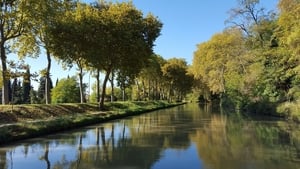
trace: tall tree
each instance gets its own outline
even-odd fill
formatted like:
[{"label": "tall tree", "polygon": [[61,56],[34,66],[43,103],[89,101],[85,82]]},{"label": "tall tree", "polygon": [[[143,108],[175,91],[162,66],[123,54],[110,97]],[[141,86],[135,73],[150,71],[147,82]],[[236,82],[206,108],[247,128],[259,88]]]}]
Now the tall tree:
[{"label": "tall tree", "polygon": [[11,88],[12,92],[11,93],[12,96],[10,97],[13,99],[10,101],[14,104],[21,104],[22,102],[22,88],[21,83],[16,77],[13,81]]},{"label": "tall tree", "polygon": [[9,49],[11,48],[10,44],[14,39],[19,38],[22,34],[28,30],[28,22],[30,18],[28,18],[27,13],[28,13],[30,9],[30,5],[25,1],[27,0],[17,0],[19,1],[11,0],[4,0],[0,1],[0,57],[2,65],[2,81],[3,79],[2,88],[2,104],[8,104],[9,102],[9,82],[10,78],[7,66],[7,54],[9,53]]},{"label": "tall tree", "polygon": [[105,75],[103,82],[101,98],[98,106],[102,109],[104,108],[104,98],[106,94],[106,85],[110,75],[113,70],[122,70],[126,67],[134,66],[137,73],[142,68],[143,64],[152,53],[153,42],[159,34],[162,25],[158,19],[152,15],[147,15],[144,19],[142,13],[135,8],[132,3],[124,2],[115,4],[102,2],[97,8],[84,4],[78,4],[76,10],[72,13],[67,13],[65,19],[58,22],[52,27],[53,49],[56,53],[56,54],[65,57],[61,59],[74,61],[80,58],[84,58],[86,64],[97,69],[104,71]]},{"label": "tall tree", "polygon": [[50,97],[50,76],[52,52],[50,48],[50,37],[48,32],[48,27],[53,24],[53,22],[61,17],[62,13],[72,7],[69,1],[53,0],[27,0],[27,2],[30,6],[30,11],[27,15],[31,18],[35,18],[30,21],[30,31],[25,34],[25,36],[22,36],[18,42],[14,45],[18,50],[18,54],[20,57],[29,56],[33,56],[37,57],[41,53],[41,49],[45,50],[47,61],[47,65],[45,69],[45,75],[46,79],[45,88],[45,100],[47,104],[51,102]]},{"label": "tall tree", "polygon": [[[39,102],[39,103],[46,104],[46,100],[45,89],[46,78],[47,77],[44,76],[40,77],[39,82],[39,84],[37,94]],[[49,85],[50,91],[53,87],[53,84],[51,78],[50,79],[50,87]]]},{"label": "tall tree", "polygon": [[289,91],[288,90],[287,99],[290,100],[295,100],[299,99],[298,93],[300,92],[299,86],[300,82],[299,77],[300,68],[299,64],[300,58],[300,40],[299,42],[300,34],[300,25],[299,21],[300,11],[300,0],[280,0],[278,5],[280,13],[278,20],[278,29],[276,29],[275,36],[278,39],[279,49],[284,56],[280,63],[282,66],[281,78],[283,74],[285,78],[281,79],[287,81]]},{"label": "tall tree", "polygon": [[238,88],[242,85],[243,80],[240,78],[247,72],[246,68],[249,63],[249,59],[247,59],[244,37],[241,31],[237,29],[229,29],[221,33],[215,34],[209,41],[199,44],[197,50],[194,54],[193,62],[192,71],[196,79],[203,81],[212,93],[222,96],[230,86],[231,89]]},{"label": "tall tree", "polygon": [[134,66],[136,72],[139,72],[147,60],[147,58],[151,56],[152,52],[152,48],[154,44],[155,39],[159,36],[162,25],[158,19],[152,15],[147,15],[144,19],[142,13],[135,8],[131,3],[122,3],[118,4],[114,4],[110,5],[108,9],[103,11],[102,16],[104,15],[104,20],[106,23],[105,27],[110,27],[105,40],[106,46],[101,54],[98,54],[105,57],[99,65],[105,71],[105,75],[103,83],[101,99],[99,105],[101,110],[104,106],[104,100],[106,84],[109,76],[113,70],[126,67],[125,66],[129,67]]},{"label": "tall tree", "polygon": [[[275,16],[275,13],[271,11],[267,12],[265,8],[260,5],[260,0],[237,0],[238,4],[239,5],[235,8],[234,8],[229,11],[230,15],[229,19],[225,22],[239,28],[245,33],[247,37],[252,40],[251,45],[255,46],[259,45],[260,47],[264,46],[266,41],[264,35],[267,32],[263,30],[262,24],[263,24],[271,18]],[[255,43],[258,42],[260,43]]]},{"label": "tall tree", "polygon": [[22,96],[23,103],[27,104],[31,103],[30,92],[31,94],[31,77],[30,70],[29,66],[27,66],[26,71],[23,76],[22,92],[23,98]]},{"label": "tall tree", "polygon": [[84,74],[83,69],[87,67],[86,60],[86,52],[89,45],[92,44],[88,42],[93,38],[94,29],[98,26],[96,20],[98,14],[95,9],[88,5],[80,3],[77,3],[76,7],[71,10],[65,11],[64,17],[62,17],[54,22],[54,24],[48,30],[51,36],[51,47],[54,55],[68,67],[72,67],[74,63],[77,65],[80,84],[80,89],[81,103],[85,102],[84,92],[83,79]]}]

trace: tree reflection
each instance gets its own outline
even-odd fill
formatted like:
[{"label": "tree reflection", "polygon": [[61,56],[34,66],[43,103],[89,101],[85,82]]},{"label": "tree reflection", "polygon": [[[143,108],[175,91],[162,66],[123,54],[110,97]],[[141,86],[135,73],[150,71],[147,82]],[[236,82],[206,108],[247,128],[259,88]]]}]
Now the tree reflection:
[{"label": "tree reflection", "polygon": [[39,159],[44,160],[45,160],[46,164],[47,167],[45,168],[50,169],[51,168],[51,164],[49,160],[49,142],[46,142],[44,146],[44,155]]},{"label": "tree reflection", "polygon": [[6,163],[7,159],[6,158],[6,150],[2,149],[0,149],[0,168],[4,168],[3,169],[7,168],[7,164]]},{"label": "tree reflection", "polygon": [[295,168],[295,164],[299,166],[300,165],[292,161],[300,159],[296,157],[286,158],[292,154],[292,151],[287,150],[286,148],[295,149],[295,145],[291,144],[291,130],[284,130],[280,125],[286,122],[274,121],[270,121],[267,123],[264,121],[259,121],[245,120],[240,116],[232,115],[226,116],[219,114],[213,114],[209,122],[204,127],[199,129],[193,134],[191,134],[191,140],[196,143],[199,156],[205,163],[205,164],[211,168],[222,168],[226,169],[235,168],[248,168],[246,167],[255,168]]},{"label": "tree reflection", "polygon": [[[37,143],[33,141],[27,144],[25,152],[29,154],[27,158],[32,157],[33,150],[42,147],[42,159],[47,168],[59,169],[68,168],[72,169],[105,168],[151,168],[157,161],[161,159],[164,151],[169,149],[180,150],[184,150],[190,148],[193,143],[197,149],[199,158],[206,167],[213,169],[221,168],[225,169],[238,168],[279,168],[290,169],[300,164],[295,162],[300,160],[300,133],[299,126],[291,126],[285,122],[277,121],[265,121],[248,118],[244,118],[241,114],[232,114],[228,115],[220,113],[209,105],[202,105],[192,104],[171,109],[158,111],[153,113],[146,114],[129,119],[103,124],[78,131],[74,131],[69,133],[65,133],[45,139]],[[14,152],[15,147],[8,150],[0,149],[0,168],[6,169],[9,161],[7,156],[8,152]],[[64,145],[70,152],[62,153]]]}]

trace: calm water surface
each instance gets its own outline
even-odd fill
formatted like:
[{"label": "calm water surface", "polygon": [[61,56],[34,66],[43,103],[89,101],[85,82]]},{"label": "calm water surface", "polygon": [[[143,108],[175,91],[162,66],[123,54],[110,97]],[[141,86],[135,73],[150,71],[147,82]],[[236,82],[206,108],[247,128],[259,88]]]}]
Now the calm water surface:
[{"label": "calm water surface", "polygon": [[40,138],[25,141],[4,147],[0,147],[0,169],[123,169],[219,169],[300,169],[300,129],[299,125],[288,123],[284,121],[261,118],[246,118],[238,114],[225,115],[217,110],[207,106],[195,104],[186,105],[111,122],[87,127],[80,129]]}]

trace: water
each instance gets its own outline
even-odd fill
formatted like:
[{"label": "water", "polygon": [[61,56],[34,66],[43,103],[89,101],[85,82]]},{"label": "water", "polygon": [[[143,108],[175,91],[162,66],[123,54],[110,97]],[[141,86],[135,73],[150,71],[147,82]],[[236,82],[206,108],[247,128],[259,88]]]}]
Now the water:
[{"label": "water", "polygon": [[246,118],[239,114],[224,115],[217,110],[207,106],[195,104],[186,105],[129,118],[83,128],[76,130],[24,141],[0,148],[0,169],[115,169],[186,169],[300,169],[300,127],[296,124],[291,124],[278,119],[269,119],[258,117],[254,118],[250,117]]}]

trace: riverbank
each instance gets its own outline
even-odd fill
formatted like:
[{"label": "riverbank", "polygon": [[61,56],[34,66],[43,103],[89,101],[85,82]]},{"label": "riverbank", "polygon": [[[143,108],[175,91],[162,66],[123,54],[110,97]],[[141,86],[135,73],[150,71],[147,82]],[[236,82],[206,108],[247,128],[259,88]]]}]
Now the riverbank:
[{"label": "riverbank", "polygon": [[14,105],[0,106],[0,144],[4,144],[19,140],[31,138],[62,131],[84,126],[108,121],[148,112],[160,109],[171,107],[179,105],[184,103],[170,103],[162,101],[151,101],[147,102],[114,102],[105,104],[106,111],[98,111],[98,104],[68,104],[46,105]]}]

